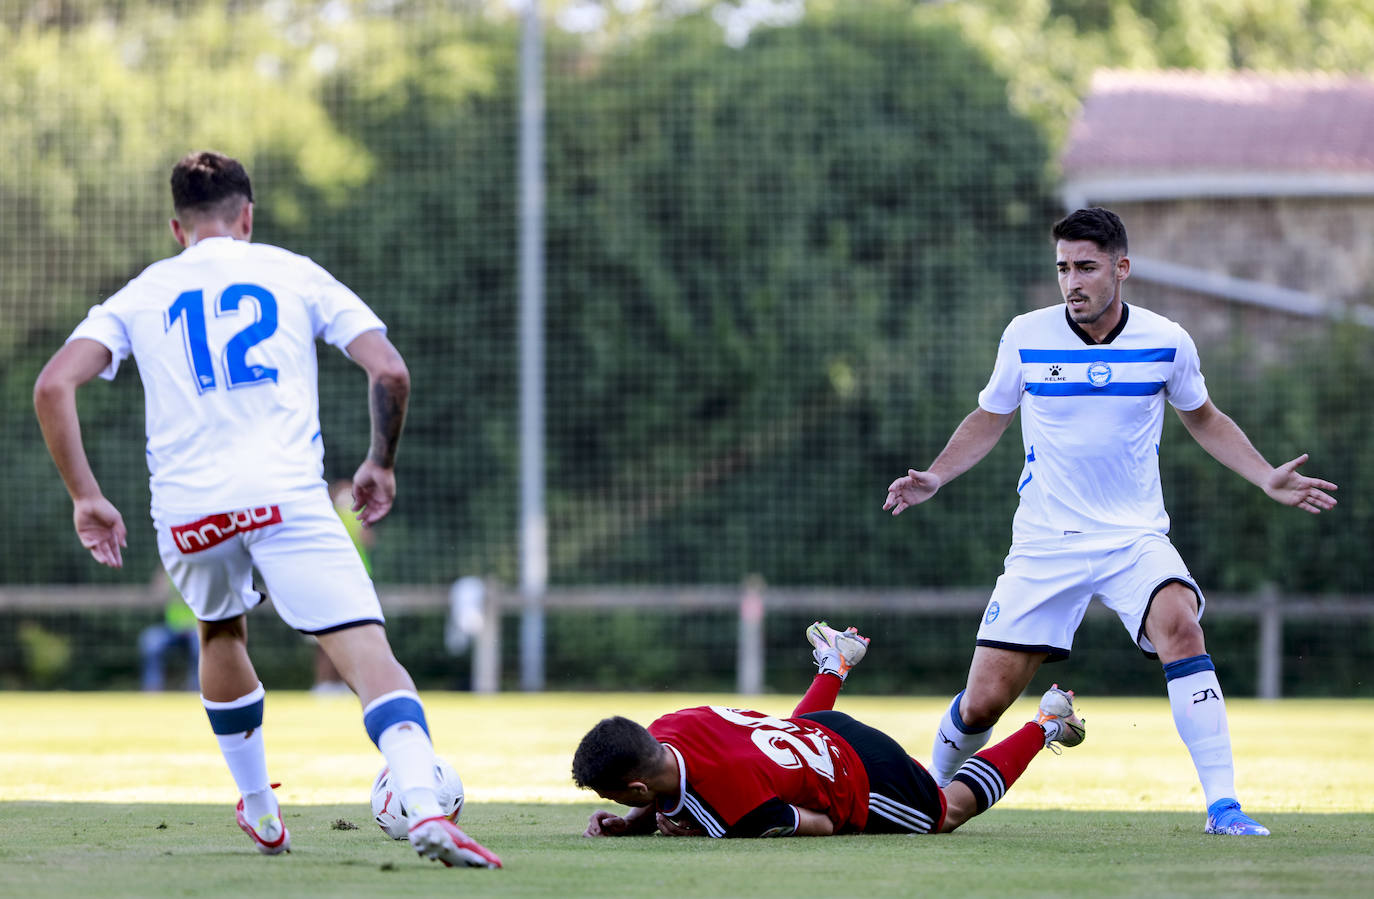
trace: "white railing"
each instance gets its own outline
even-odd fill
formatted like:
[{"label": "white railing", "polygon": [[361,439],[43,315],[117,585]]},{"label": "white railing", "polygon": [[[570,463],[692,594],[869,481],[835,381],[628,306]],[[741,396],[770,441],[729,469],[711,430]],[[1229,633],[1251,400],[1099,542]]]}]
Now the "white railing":
[{"label": "white railing", "polygon": [[[820,618],[842,613],[882,612],[909,615],[967,615],[973,622],[986,606],[987,592],[980,590],[900,590],[767,586],[754,578],[735,586],[661,587],[590,587],[549,589],[543,600],[545,611],[604,611],[634,609],[648,613],[733,612],[738,622],[736,690],[743,695],[762,693],[765,662],[764,622],[771,612],[813,612]],[[1239,618],[1257,621],[1257,696],[1267,699],[1280,698],[1283,669],[1283,633],[1286,620],[1374,619],[1374,595],[1283,595],[1271,588],[1252,594],[1208,594],[1207,620]],[[469,588],[467,602],[477,604],[449,626],[461,625],[471,643],[472,690],[489,694],[500,691],[502,619],[522,611],[525,601],[518,591],[486,581],[475,596]],[[61,611],[162,608],[167,594],[145,586],[45,586],[0,587],[0,610]],[[451,619],[458,615],[457,590],[439,586],[381,586],[378,591],[388,615],[420,610],[448,609]],[[1088,615],[1107,616],[1114,614],[1095,602]]]}]

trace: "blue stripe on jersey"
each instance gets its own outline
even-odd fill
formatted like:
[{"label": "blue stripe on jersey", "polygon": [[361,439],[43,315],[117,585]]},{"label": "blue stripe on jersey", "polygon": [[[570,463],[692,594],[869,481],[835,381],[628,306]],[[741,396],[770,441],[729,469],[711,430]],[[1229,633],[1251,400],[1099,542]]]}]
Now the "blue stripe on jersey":
[{"label": "blue stripe on jersey", "polygon": [[1121,382],[1111,383],[1098,387],[1088,383],[1053,382],[1049,383],[1031,382],[1026,385],[1026,391],[1037,396],[1149,396],[1160,392],[1165,386],[1163,381],[1155,382]]},{"label": "blue stripe on jersey", "polygon": [[1038,362],[1089,363],[1101,361],[1126,362],[1174,362],[1176,350],[1172,348],[1158,348],[1124,349],[1102,348],[1100,349],[1022,349],[1018,352],[1023,363]]}]

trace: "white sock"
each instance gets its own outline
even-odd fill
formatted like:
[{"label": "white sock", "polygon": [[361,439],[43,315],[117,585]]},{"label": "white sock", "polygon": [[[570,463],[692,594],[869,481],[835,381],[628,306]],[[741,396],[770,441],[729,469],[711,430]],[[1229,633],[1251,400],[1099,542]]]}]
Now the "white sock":
[{"label": "white sock", "polygon": [[941,720],[933,746],[929,771],[941,788],[949,785],[955,775],[968,759],[989,742],[993,729],[970,733],[957,712],[963,694],[962,690],[954,699]]},{"label": "white sock", "polygon": [[215,731],[227,730],[235,725],[248,726],[247,730],[226,733],[216,732],[215,736],[232,777],[244,801],[246,818],[254,822],[263,815],[276,812],[277,808],[268,777],[262,726],[262,705],[265,692],[260,683],[254,690],[242,697],[226,702],[212,701],[201,698]]},{"label": "white sock", "polygon": [[1224,699],[1215,671],[1209,668],[1168,680],[1167,687],[1174,719],[1179,734],[1192,756],[1208,805],[1224,798],[1236,798],[1233,759]]},{"label": "white sock", "polygon": [[403,805],[412,822],[439,815],[441,811],[435,791],[435,773],[436,757],[429,737],[417,722],[401,722],[387,727],[378,738],[377,744],[385,758]]}]

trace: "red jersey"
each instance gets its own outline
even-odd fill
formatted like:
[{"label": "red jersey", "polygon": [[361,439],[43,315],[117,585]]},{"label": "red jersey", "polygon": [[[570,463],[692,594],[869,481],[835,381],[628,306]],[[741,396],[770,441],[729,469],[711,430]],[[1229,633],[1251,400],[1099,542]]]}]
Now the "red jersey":
[{"label": "red jersey", "polygon": [[795,832],[798,822],[797,807],[823,813],[831,819],[837,833],[861,831],[868,817],[869,782],[864,765],[852,747],[829,729],[804,718],[778,719],[759,712],[708,705],[671,713],[649,724],[648,731],[677,755],[681,774],[680,792],[675,803],[658,809],[671,818],[687,813],[713,837],[787,836]]}]

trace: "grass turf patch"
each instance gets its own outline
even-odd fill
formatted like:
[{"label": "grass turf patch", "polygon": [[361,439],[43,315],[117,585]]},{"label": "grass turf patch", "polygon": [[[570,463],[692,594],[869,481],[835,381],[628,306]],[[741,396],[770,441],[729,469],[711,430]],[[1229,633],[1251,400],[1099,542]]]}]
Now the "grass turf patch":
[{"label": "grass turf patch", "polygon": [[579,835],[594,804],[484,803],[466,808],[461,823],[504,859],[505,870],[450,869],[418,859],[405,843],[390,840],[352,805],[302,805],[285,812],[294,843],[290,855],[259,857],[223,805],[0,802],[0,894],[52,897],[297,896],[369,897],[447,892],[469,896],[555,896],[792,897],[815,890],[818,879],[844,885],[843,894],[857,896],[935,895],[990,896],[1059,894],[1097,896],[1366,896],[1374,868],[1374,819],[1367,815],[1276,814],[1265,818],[1275,835],[1266,839],[1205,836],[1197,814],[996,809],[953,835],[925,837],[876,836],[744,841],[651,837],[589,840]]}]

